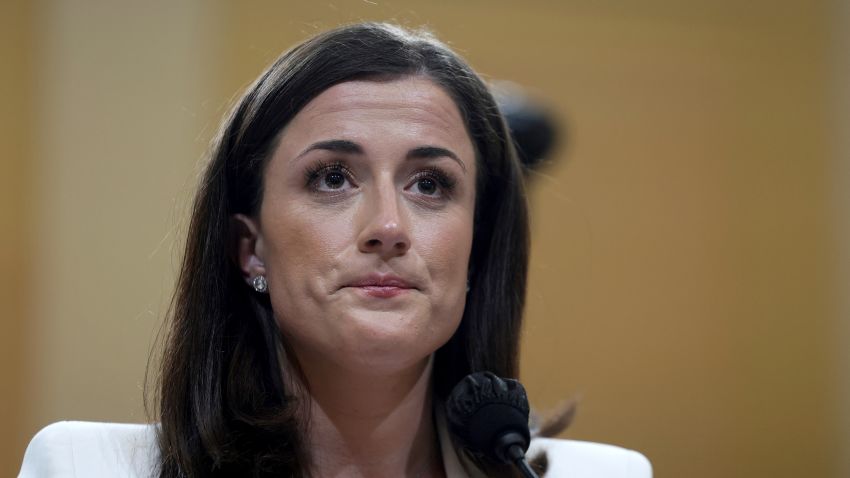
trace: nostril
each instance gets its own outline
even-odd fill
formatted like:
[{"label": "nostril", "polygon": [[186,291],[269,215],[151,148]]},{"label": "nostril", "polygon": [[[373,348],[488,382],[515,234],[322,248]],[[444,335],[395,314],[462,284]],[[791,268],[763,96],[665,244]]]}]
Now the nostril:
[{"label": "nostril", "polygon": [[381,245],[381,244],[380,240],[376,239],[371,239],[366,242],[367,246],[368,247],[372,248],[373,247],[377,247]]}]

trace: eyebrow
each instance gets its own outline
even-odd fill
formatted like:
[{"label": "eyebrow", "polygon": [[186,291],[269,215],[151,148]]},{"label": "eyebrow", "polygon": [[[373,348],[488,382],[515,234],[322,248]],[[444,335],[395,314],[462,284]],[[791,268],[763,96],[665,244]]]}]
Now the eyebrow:
[{"label": "eyebrow", "polygon": [[295,159],[299,158],[314,150],[323,150],[340,153],[349,154],[363,154],[364,152],[363,148],[358,144],[348,140],[342,140],[336,139],[334,140],[327,140],[314,143],[309,146],[297,155]]},{"label": "eyebrow", "polygon": [[[313,143],[296,156],[297,159],[312,151],[321,150],[345,154],[364,154],[364,149],[358,144],[350,140],[335,139],[331,140],[326,140]],[[434,159],[442,157],[446,157],[452,159],[458,163],[465,173],[466,171],[466,166],[455,153],[446,148],[428,145],[414,148],[407,153],[406,159]]]},{"label": "eyebrow", "polygon": [[413,149],[408,152],[406,159],[433,159],[443,157],[447,157],[456,161],[466,173],[466,167],[457,155],[451,151],[445,148],[433,146],[422,146]]}]

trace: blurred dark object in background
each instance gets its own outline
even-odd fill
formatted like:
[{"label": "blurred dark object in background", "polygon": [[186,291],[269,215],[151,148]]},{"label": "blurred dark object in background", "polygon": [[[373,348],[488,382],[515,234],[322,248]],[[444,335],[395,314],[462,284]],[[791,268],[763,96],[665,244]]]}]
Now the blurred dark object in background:
[{"label": "blurred dark object in background", "polygon": [[542,165],[551,163],[551,154],[557,146],[564,142],[564,133],[559,127],[557,120],[548,108],[530,98],[521,86],[511,82],[501,81],[490,85],[500,110],[505,117],[512,135],[520,159],[527,171],[539,169]]}]

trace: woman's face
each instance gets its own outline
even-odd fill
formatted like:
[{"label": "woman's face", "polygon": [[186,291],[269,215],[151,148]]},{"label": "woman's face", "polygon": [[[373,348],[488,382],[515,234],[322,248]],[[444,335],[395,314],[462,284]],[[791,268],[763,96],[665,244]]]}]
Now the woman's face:
[{"label": "woman's face", "polygon": [[387,372],[420,363],[450,338],[457,328],[464,310],[468,264],[472,240],[476,168],[474,149],[454,101],[430,79],[410,77],[391,81],[351,81],[334,86],[313,99],[286,127],[264,173],[264,192],[258,218],[241,218],[251,232],[241,243],[240,256],[247,279],[258,274],[266,275],[273,312],[286,340],[302,364],[321,362],[360,371]]}]

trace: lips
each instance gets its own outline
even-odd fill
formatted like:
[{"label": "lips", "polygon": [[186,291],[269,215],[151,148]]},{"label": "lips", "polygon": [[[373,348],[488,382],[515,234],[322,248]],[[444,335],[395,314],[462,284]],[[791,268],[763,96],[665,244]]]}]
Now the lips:
[{"label": "lips", "polygon": [[348,286],[353,287],[385,287],[408,288],[415,288],[409,282],[398,276],[389,274],[384,275],[380,274],[371,274],[351,282]]},{"label": "lips", "polygon": [[390,274],[370,274],[359,278],[347,284],[345,287],[355,288],[369,296],[380,298],[388,298],[397,296],[416,288],[413,284],[398,276]]}]

